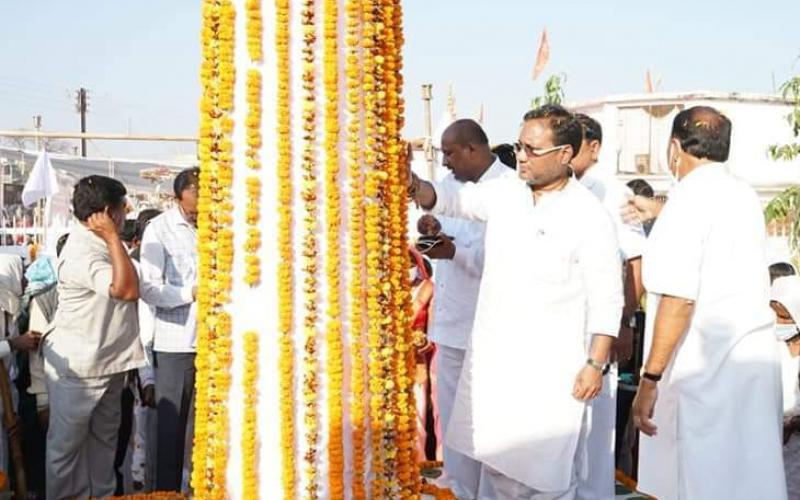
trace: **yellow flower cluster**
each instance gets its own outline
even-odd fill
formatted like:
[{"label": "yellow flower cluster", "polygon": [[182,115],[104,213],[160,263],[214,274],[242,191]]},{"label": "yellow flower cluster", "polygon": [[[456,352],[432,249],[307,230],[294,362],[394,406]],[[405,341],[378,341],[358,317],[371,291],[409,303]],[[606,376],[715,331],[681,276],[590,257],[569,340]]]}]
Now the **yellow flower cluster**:
[{"label": "yellow flower cluster", "polygon": [[[261,263],[258,254],[261,247],[261,235],[259,230],[261,185],[260,176],[253,174],[246,177],[247,191],[246,222],[248,226],[247,237],[245,244],[245,283],[251,286],[259,285],[261,277]],[[261,125],[262,107],[262,75],[260,69],[252,68],[247,71],[246,84],[247,115],[245,120],[247,141],[246,162],[252,172],[260,172],[261,164],[259,152],[262,145]],[[246,29],[248,53],[251,63],[260,63],[263,57],[262,42],[263,23],[261,9],[261,0],[245,0],[246,16]]]},{"label": "yellow flower cluster", "polygon": [[306,446],[304,473],[307,498],[312,500],[318,498],[318,452],[319,430],[318,399],[317,395],[319,382],[318,377],[319,366],[317,349],[318,255],[318,245],[315,232],[318,224],[316,155],[317,139],[316,132],[317,122],[316,79],[316,58],[315,53],[317,25],[316,21],[315,0],[303,0],[300,14],[303,31],[303,41],[301,50],[303,63],[302,72],[303,92],[302,96],[303,144],[301,169],[303,181],[301,192],[304,210],[303,223],[303,271],[304,317],[303,322],[304,348],[302,378],[302,391],[304,402],[304,418]]},{"label": "yellow flower cluster", "polygon": [[[261,235],[258,226],[260,219],[261,180],[257,173],[261,170],[260,151],[262,144],[261,126],[262,108],[262,75],[260,69],[252,68],[247,71],[246,82],[246,92],[247,114],[245,122],[246,128],[247,148],[245,152],[247,164],[252,174],[246,178],[247,190],[246,221],[248,225],[248,232],[245,244],[245,283],[251,287],[259,284],[261,277],[261,263],[258,254],[261,247]],[[261,0],[246,0],[246,27],[248,52],[251,63],[260,63],[262,59],[262,23]]]},{"label": "yellow flower cluster", "polygon": [[277,285],[278,289],[279,365],[282,471],[282,478],[284,498],[288,500],[296,498],[294,397],[294,343],[292,339],[294,315],[293,287],[292,208],[293,199],[290,83],[290,0],[275,0],[276,19],[275,24],[275,39],[277,90],[276,108],[277,116],[277,163],[276,167],[278,187],[278,240],[279,256]]},{"label": "yellow flower cluster", "polygon": [[365,295],[363,270],[364,262],[364,186],[361,149],[362,122],[360,118],[363,107],[361,86],[360,35],[362,0],[347,0],[345,7],[347,16],[345,40],[347,49],[345,63],[348,120],[346,141],[349,185],[349,209],[348,230],[350,247],[349,308],[350,346],[350,379],[351,393],[350,406],[351,440],[353,455],[352,498],[356,500],[366,499],[365,482],[366,461],[365,364],[363,347],[366,341],[364,332]]},{"label": "yellow flower cluster", "polygon": [[433,496],[437,500],[456,500],[457,498],[455,494],[449,489],[437,486],[433,484],[428,484],[421,485],[421,493],[426,495]]},{"label": "yellow flower cluster", "polygon": [[143,494],[136,494],[120,496],[105,497],[105,500],[188,500],[187,496],[181,493],[175,492],[161,491],[159,492],[155,492]]},{"label": "yellow flower cluster", "polygon": [[338,0],[325,0],[323,15],[323,59],[324,67],[323,78],[325,94],[324,142],[325,154],[325,183],[326,259],[325,264],[327,283],[327,312],[326,339],[328,388],[328,498],[335,500],[344,499],[343,385],[343,359],[340,278],[341,257],[340,253],[341,239],[341,202],[339,192],[340,159],[338,145],[339,140],[338,35]]},{"label": "yellow flower cluster", "polygon": [[262,35],[263,29],[263,21],[261,7],[262,0],[246,0],[245,6],[246,12],[246,23],[245,27],[247,35],[247,44],[248,54],[251,61],[259,63],[263,61]]},{"label": "yellow flower cluster", "polygon": [[257,332],[249,331],[244,334],[244,375],[243,379],[244,405],[242,435],[242,490],[244,498],[251,500],[258,500],[259,494],[257,477],[258,451],[257,415],[258,397],[258,386],[257,388],[259,369],[258,361],[259,347],[259,338]]},{"label": "yellow flower cluster", "polygon": [[398,498],[418,498],[421,485],[414,457],[416,438],[416,413],[414,401],[412,376],[415,365],[411,319],[412,299],[407,278],[408,256],[407,224],[408,210],[406,192],[407,180],[408,149],[399,137],[403,126],[404,104],[402,96],[402,61],[401,48],[403,43],[401,2],[397,0],[384,0],[382,10],[382,24],[388,28],[382,40],[384,81],[386,85],[386,102],[382,122],[386,125],[387,156],[386,167],[388,174],[388,181],[385,187],[385,199],[388,206],[389,244],[389,254],[387,258],[392,294],[391,325],[396,353],[395,367],[397,431],[396,435],[398,452],[396,470],[400,489]]},{"label": "yellow flower cluster", "polygon": [[231,323],[225,307],[230,297],[233,250],[232,215],[233,147],[231,136],[234,126],[232,118],[234,80],[234,33],[235,11],[230,0],[204,0],[202,7],[201,119],[198,152],[201,167],[198,212],[199,270],[196,398],[196,413],[192,481],[195,497],[201,499],[224,499],[228,444],[228,424],[227,399],[230,382],[229,368],[231,359],[230,337]]},{"label": "yellow flower cluster", "polygon": [[367,170],[364,188],[366,197],[365,212],[366,274],[367,343],[369,348],[368,372],[369,376],[371,444],[373,477],[370,487],[370,495],[374,498],[395,498],[398,492],[395,469],[397,455],[396,438],[394,362],[396,355],[391,328],[391,300],[392,290],[386,265],[389,239],[384,188],[388,175],[386,168],[386,125],[383,121],[386,104],[385,77],[382,66],[384,60],[382,40],[386,30],[381,18],[382,0],[371,0],[362,2],[362,30],[361,43],[363,75],[361,88],[364,96],[364,132],[365,142],[364,161]]}]

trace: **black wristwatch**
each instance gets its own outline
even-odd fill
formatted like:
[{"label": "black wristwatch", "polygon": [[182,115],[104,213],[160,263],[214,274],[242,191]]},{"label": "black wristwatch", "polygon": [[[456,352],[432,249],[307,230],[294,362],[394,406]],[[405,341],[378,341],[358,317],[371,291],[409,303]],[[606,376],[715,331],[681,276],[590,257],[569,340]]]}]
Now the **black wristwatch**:
[{"label": "black wristwatch", "polygon": [[655,374],[647,372],[643,369],[642,368],[641,377],[648,380],[649,380],[653,382],[659,382],[662,378],[662,374]]}]

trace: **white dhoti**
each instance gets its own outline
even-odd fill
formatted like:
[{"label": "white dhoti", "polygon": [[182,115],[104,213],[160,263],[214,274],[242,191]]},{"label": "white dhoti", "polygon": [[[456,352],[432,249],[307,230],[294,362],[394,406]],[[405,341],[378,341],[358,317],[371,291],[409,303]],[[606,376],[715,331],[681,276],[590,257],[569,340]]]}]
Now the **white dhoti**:
[{"label": "white dhoti", "polygon": [[729,353],[727,361],[715,367],[713,372],[699,373],[693,378],[683,379],[680,384],[660,384],[654,419],[659,432],[655,437],[640,436],[639,486],[641,491],[663,500],[723,499],[730,500],[774,499],[779,500],[786,498],[786,486],[781,449],[781,376],[776,343],[770,329],[745,336]]},{"label": "white dhoti", "polygon": [[577,498],[581,500],[609,500],[615,497],[615,447],[617,391],[618,382],[617,375],[617,365],[613,364],[603,379],[603,390],[590,404],[589,412],[591,423],[586,445],[588,465],[586,479],[578,478]]},{"label": "white dhoti", "polygon": [[[437,344],[436,362],[437,370],[437,398],[444,440],[447,436],[447,428],[452,412],[459,379],[464,361],[465,350]],[[481,463],[454,450],[445,443],[443,451],[444,470],[446,481],[448,486],[458,498],[471,499],[477,498],[479,481],[481,474]]]},{"label": "white dhoti", "polygon": [[578,486],[583,482],[580,478],[586,476],[585,471],[591,466],[579,458],[586,453],[588,426],[584,425],[582,428],[576,451],[576,465],[573,469],[571,481],[567,489],[560,491],[540,491],[508,477],[487,465],[482,465],[481,472],[478,500],[572,500],[576,498]]}]

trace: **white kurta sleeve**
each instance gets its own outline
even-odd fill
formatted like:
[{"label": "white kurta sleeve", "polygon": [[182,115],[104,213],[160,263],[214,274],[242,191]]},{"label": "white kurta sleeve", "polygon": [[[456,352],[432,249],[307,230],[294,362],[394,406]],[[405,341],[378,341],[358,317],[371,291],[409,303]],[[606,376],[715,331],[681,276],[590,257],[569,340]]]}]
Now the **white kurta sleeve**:
[{"label": "white kurta sleeve", "polygon": [[602,213],[603,217],[596,217],[596,221],[591,224],[580,246],[578,253],[578,261],[586,288],[587,304],[587,333],[607,335],[617,337],[620,325],[623,303],[622,272],[615,229],[609,217]]},{"label": "white kurta sleeve", "polygon": [[600,200],[613,221],[615,226],[622,259],[626,261],[642,256],[646,240],[646,236],[642,224],[638,222],[628,223],[623,220],[621,213],[623,207],[634,194],[631,189],[615,178],[607,178],[603,177],[597,178],[588,175],[580,182]]},{"label": "white kurta sleeve", "polygon": [[478,184],[471,182],[462,183],[447,177],[444,181],[432,183],[436,194],[436,203],[430,211],[434,214],[484,222],[488,219],[488,199],[492,181]]},{"label": "white kurta sleeve", "polygon": [[484,247],[482,237],[480,241],[473,241],[463,245],[456,244],[456,250],[452,260],[454,263],[468,275],[475,278],[479,278],[482,276],[484,256]]},{"label": "white kurta sleeve", "polygon": [[671,200],[678,203],[667,204],[662,211],[651,234],[645,261],[646,274],[645,285],[648,292],[694,300],[698,297],[706,227],[706,221],[701,211],[693,210],[691,205],[682,200]]},{"label": "white kurta sleeve", "polygon": [[628,223],[623,220],[621,214],[621,208],[627,200],[627,195],[633,196],[632,191],[626,187],[624,191],[620,191],[620,196],[610,197],[613,201],[612,206],[606,206],[616,227],[618,241],[623,260],[630,260],[639,257],[643,254],[644,248],[646,241],[646,236],[642,224],[638,222],[632,223]]}]

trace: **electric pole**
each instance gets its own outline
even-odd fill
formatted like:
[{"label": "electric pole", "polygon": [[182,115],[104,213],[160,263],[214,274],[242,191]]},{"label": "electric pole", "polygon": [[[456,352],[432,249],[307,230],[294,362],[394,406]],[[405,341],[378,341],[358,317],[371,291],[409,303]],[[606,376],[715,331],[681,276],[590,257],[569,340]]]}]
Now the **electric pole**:
[{"label": "electric pole", "polygon": [[[41,132],[42,124],[42,119],[41,115],[33,115],[33,122],[34,128],[37,132]],[[35,147],[37,151],[41,149],[41,139],[37,136],[35,139]]]},{"label": "electric pole", "polygon": [[[76,93],[77,100],[76,105],[76,110],[80,115],[81,133],[86,133],[86,115],[88,106],[87,99],[87,90],[82,87]],[[81,157],[87,157],[86,142],[86,138],[81,138]]]}]

